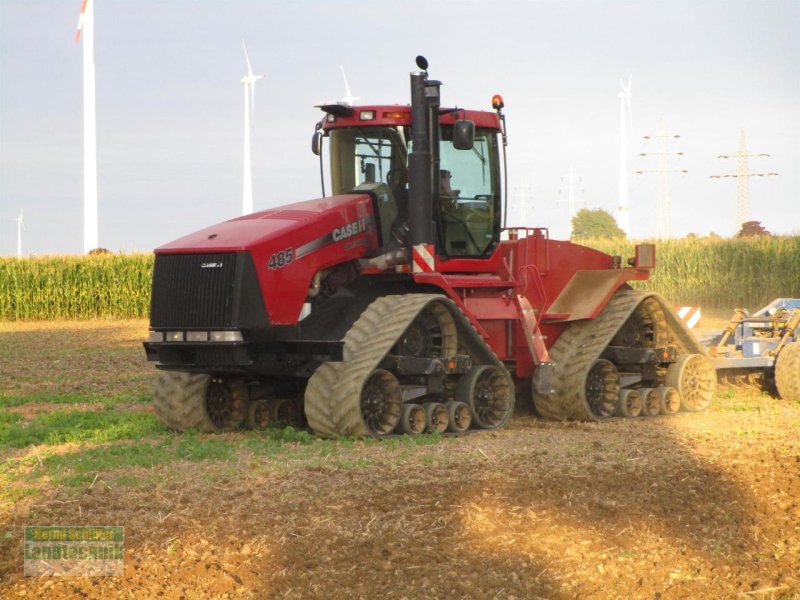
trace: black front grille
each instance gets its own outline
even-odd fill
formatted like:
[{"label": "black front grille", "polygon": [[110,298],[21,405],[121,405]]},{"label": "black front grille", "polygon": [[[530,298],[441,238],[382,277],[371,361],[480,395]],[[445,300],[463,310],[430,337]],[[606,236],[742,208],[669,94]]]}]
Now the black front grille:
[{"label": "black front grille", "polygon": [[156,256],[154,268],[151,304],[151,326],[155,328],[163,327],[178,328],[226,328],[234,326],[234,297],[238,255],[233,253],[216,253],[212,254],[160,254]]}]

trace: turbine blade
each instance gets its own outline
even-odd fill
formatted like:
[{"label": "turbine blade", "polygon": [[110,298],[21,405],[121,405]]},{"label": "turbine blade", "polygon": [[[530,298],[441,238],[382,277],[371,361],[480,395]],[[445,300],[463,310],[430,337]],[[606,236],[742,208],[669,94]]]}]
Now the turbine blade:
[{"label": "turbine blade", "polygon": [[81,34],[83,27],[84,21],[84,17],[87,6],[89,0],[82,0],[79,18],[75,36],[76,44],[80,41]]},{"label": "turbine blade", "polygon": [[342,65],[340,65],[340,68],[344,81],[346,93],[346,97],[349,98],[351,97],[351,93],[350,90],[346,76],[345,71]]},{"label": "turbine blade", "polygon": [[249,77],[253,77],[253,73],[250,62],[244,39],[242,37],[242,44],[246,61],[248,71],[248,75]]}]

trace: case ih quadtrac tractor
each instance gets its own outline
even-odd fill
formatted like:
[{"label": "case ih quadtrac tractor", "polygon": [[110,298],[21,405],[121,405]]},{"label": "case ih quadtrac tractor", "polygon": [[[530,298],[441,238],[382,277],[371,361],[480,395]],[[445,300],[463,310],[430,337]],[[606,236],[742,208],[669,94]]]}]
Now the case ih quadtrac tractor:
[{"label": "case ih quadtrac tractor", "polygon": [[271,423],[306,424],[321,436],[381,436],[393,433],[500,428],[514,411],[516,393],[529,390],[538,415],[552,419],[593,420],[705,409],[713,396],[717,378],[705,352],[662,297],[632,290],[627,282],[647,279],[656,259],[653,245],[637,245],[635,257],[625,261],[577,244],[549,239],[545,228],[504,228],[501,176],[506,135],[502,99],[495,95],[492,112],[440,107],[440,82],[428,78],[426,60],[417,58],[418,72],[411,73],[411,105],[322,105],[325,115],[316,128],[312,147],[321,160],[327,138],[332,195],[234,218],[156,249],[147,357],[161,370],[154,397],[156,413],[170,428],[227,431],[243,425],[261,429]]}]

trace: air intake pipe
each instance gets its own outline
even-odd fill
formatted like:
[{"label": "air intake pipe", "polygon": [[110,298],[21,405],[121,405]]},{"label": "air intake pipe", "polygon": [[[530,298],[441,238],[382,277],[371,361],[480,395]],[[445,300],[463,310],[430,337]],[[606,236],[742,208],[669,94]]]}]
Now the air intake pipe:
[{"label": "air intake pipe", "polygon": [[409,242],[412,247],[421,244],[435,244],[435,230],[432,211],[435,197],[439,194],[439,130],[440,82],[427,80],[427,61],[422,57],[417,57],[417,64],[422,71],[411,73],[412,135],[412,147],[409,157]]}]

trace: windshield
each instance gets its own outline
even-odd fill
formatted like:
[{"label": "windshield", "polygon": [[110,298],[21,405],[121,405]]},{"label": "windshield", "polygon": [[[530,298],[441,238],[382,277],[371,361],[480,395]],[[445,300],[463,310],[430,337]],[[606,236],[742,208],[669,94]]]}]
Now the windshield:
[{"label": "windshield", "polygon": [[[434,203],[433,212],[438,228],[438,246],[441,254],[453,257],[482,257],[492,252],[499,238],[500,226],[500,204],[497,131],[486,128],[476,128],[474,147],[468,150],[455,149],[452,142],[453,126],[442,126],[440,146],[440,190],[438,201]],[[410,129],[406,127],[344,127],[331,130],[331,181],[334,194],[345,194],[361,190],[373,192],[377,196],[384,242],[387,238],[392,223],[398,225],[407,221],[408,175],[408,154],[410,150]]]}]

